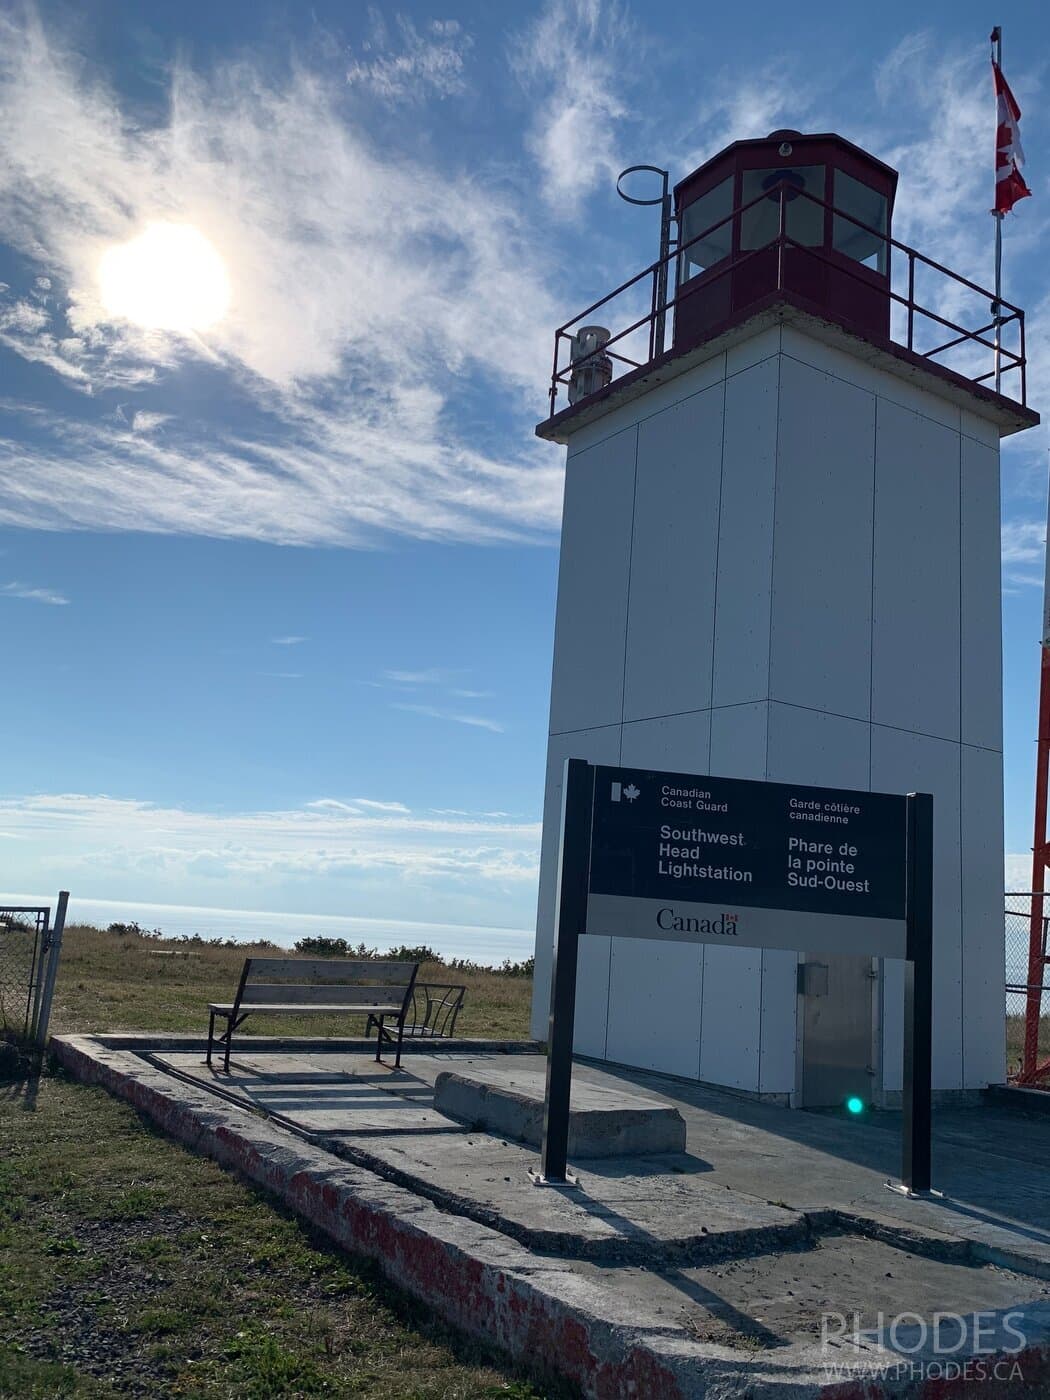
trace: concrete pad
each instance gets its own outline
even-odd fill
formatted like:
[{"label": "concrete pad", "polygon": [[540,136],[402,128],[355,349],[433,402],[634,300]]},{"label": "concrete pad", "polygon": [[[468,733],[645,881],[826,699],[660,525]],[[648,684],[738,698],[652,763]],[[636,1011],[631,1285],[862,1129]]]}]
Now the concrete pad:
[{"label": "concrete pad", "polygon": [[[568,1153],[572,1160],[684,1152],[686,1144],[686,1124],[679,1111],[672,1106],[628,1092],[577,1080],[572,1086],[568,1135]],[[540,1147],[544,1123],[545,1071],[494,1063],[472,1073],[446,1070],[439,1073],[434,1085],[434,1108],[446,1116],[497,1135],[504,1135]]]},{"label": "concrete pad", "polygon": [[[196,1066],[110,1047],[91,1037],[60,1037],[52,1048],[72,1073],[126,1098],[176,1138],[275,1193],[346,1248],[375,1259],[388,1276],[448,1321],[539,1367],[555,1368],[589,1397],[659,1397],[668,1400],[920,1397],[968,1392],[971,1381],[991,1381],[985,1395],[1050,1395],[1049,1122],[996,1108],[935,1113],[935,1173],[951,1192],[945,1202],[905,1200],[884,1190],[898,1155],[897,1118],[884,1114],[859,1124],[752,1103],[657,1076],[576,1066],[581,1082],[624,1089],[678,1108],[687,1126],[686,1153],[591,1160],[579,1191],[527,1187],[523,1168],[536,1157],[528,1147],[455,1125],[447,1131],[394,1127],[433,1109],[433,1084],[449,1066],[449,1053],[413,1057],[412,1069],[378,1075],[363,1055],[332,1054],[248,1056],[223,1091]],[[258,1090],[294,1094],[293,1113],[336,1125],[307,1128],[291,1114],[260,1116]],[[938,1313],[960,1318],[946,1358],[931,1329]]]}]

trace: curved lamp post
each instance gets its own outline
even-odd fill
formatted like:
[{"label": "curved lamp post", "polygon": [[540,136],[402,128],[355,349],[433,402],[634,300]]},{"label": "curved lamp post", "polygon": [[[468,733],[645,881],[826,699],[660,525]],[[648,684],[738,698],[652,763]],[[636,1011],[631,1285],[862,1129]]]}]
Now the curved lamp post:
[{"label": "curved lamp post", "polygon": [[[632,204],[643,206],[661,205],[660,246],[654,324],[654,351],[657,356],[663,352],[664,346],[667,301],[668,263],[671,241],[671,199],[669,187],[669,171],[645,163],[625,168],[617,178],[616,189],[621,198]],[[638,172],[654,173],[662,178],[662,191],[659,197],[642,199],[628,194],[620,187],[624,177]]]}]

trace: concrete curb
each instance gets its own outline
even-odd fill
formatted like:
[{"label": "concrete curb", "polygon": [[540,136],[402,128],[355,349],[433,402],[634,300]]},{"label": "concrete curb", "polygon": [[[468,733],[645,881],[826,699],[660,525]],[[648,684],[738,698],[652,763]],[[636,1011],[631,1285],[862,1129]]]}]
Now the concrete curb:
[{"label": "concrete curb", "polygon": [[[655,1313],[648,1316],[610,1287],[579,1276],[569,1261],[536,1254],[484,1225],[442,1211],[423,1198],[368,1171],[337,1160],[258,1115],[170,1077],[128,1051],[85,1035],[54,1037],[51,1053],[77,1080],[101,1086],[132,1104],[174,1139],[276,1195],[341,1246],[377,1262],[386,1276],[453,1326],[493,1344],[540,1373],[556,1371],[595,1400],[716,1400],[736,1396],[756,1400],[872,1400],[878,1397],[946,1397],[962,1390],[940,1378],[895,1377],[828,1380],[816,1346],[755,1354],[693,1341],[674,1321]],[[1026,1312],[1028,1335],[1039,1339],[1011,1361],[1022,1364],[1025,1379],[981,1384],[983,1397],[1050,1394],[1050,1306]]]},{"label": "concrete curb", "polygon": [[[269,1037],[237,1034],[235,1046],[242,1053],[274,1053],[375,1054],[375,1038]],[[110,1049],[159,1053],[206,1053],[206,1035],[194,1033],[166,1033],[116,1032],[100,1034],[53,1037],[53,1041],[87,1040]],[[419,1037],[406,1039],[402,1051],[403,1056],[415,1053],[432,1054],[536,1054],[540,1044],[532,1041],[457,1038],[449,1039]]]}]

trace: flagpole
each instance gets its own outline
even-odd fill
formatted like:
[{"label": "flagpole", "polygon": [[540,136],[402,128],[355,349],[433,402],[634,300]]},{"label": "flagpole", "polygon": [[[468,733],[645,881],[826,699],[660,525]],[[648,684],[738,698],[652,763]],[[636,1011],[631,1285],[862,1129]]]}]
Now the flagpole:
[{"label": "flagpole", "polygon": [[[994,358],[995,390],[998,394],[1001,389],[1001,304],[1002,282],[1002,229],[1003,211],[993,210],[995,221],[995,279],[994,283],[995,299],[993,306],[994,326]],[[1000,26],[995,26],[991,32],[992,60],[1001,73],[1002,42]]]}]

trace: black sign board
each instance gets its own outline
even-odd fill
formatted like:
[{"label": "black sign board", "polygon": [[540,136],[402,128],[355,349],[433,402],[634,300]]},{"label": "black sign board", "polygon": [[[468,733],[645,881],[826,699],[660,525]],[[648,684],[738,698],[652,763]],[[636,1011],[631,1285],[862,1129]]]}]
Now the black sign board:
[{"label": "black sign board", "polygon": [[589,765],[577,758],[565,762],[544,1127],[539,1184],[571,1184],[566,1165],[579,936],[593,934],[861,954],[905,958],[905,996],[902,1189],[909,1194],[930,1192],[932,958],[932,798],[927,794],[891,795]]},{"label": "black sign board", "polygon": [[905,957],[906,800],[903,796],[599,766],[595,769],[586,933],[815,951],[855,952],[892,957]]}]

